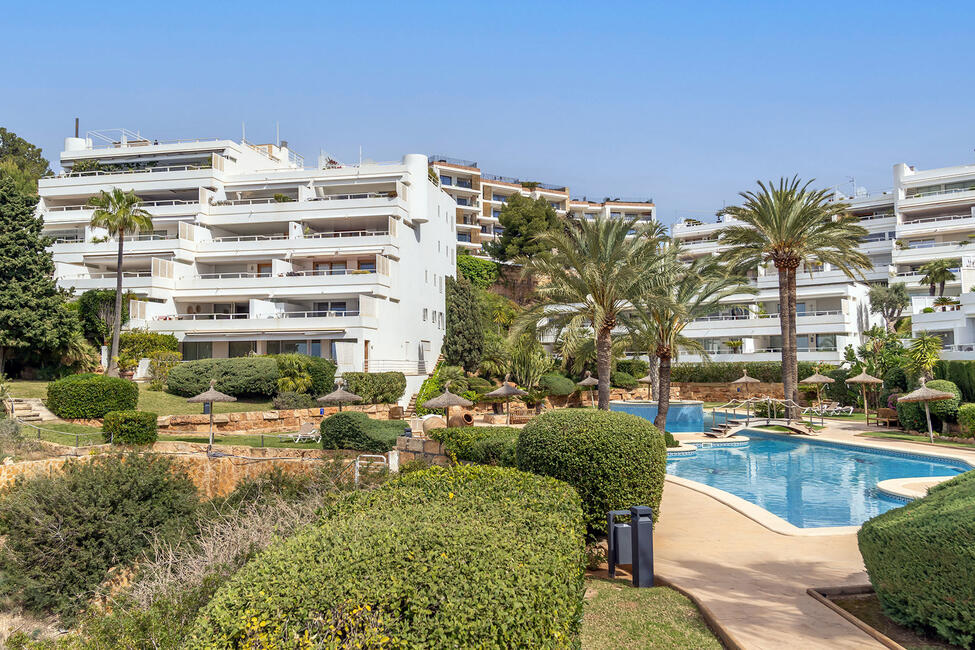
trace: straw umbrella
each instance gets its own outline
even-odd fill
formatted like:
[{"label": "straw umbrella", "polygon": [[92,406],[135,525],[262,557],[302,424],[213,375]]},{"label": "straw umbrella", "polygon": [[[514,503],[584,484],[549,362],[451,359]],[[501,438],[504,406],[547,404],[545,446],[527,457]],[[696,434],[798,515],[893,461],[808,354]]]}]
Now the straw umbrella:
[{"label": "straw umbrella", "polygon": [[898,402],[923,402],[925,411],[930,443],[933,443],[933,433],[928,402],[953,399],[956,397],[951,393],[931,389],[926,386],[923,377],[921,387],[914,391],[898,398]]},{"label": "straw umbrella", "polygon": [[444,392],[439,396],[423,403],[423,407],[432,409],[437,408],[444,408],[447,422],[449,423],[449,408],[456,406],[465,407],[472,406],[473,402],[450,392],[449,387],[450,381],[447,381],[444,387]]},{"label": "straw umbrella", "polygon": [[591,401],[591,406],[594,406],[595,404],[592,392],[592,387],[598,385],[598,379],[591,376],[591,371],[586,371],[585,376],[577,385],[585,387],[589,389]]},{"label": "straw umbrella", "polygon": [[646,376],[642,377],[637,380],[639,383],[643,383],[647,384],[647,398],[648,402],[652,398],[651,391],[651,386],[653,379],[649,373]]},{"label": "straw umbrella", "polygon": [[821,422],[823,421],[824,411],[822,408],[821,391],[821,386],[824,384],[830,384],[835,383],[835,380],[819,373],[817,368],[817,372],[807,378],[800,381],[799,383],[809,385],[816,385],[817,400],[820,405]]},{"label": "straw umbrella", "polygon": [[208,451],[212,448],[213,442],[213,424],[214,420],[213,403],[218,402],[232,402],[237,401],[235,397],[227,395],[215,390],[215,380],[211,379],[209,389],[202,393],[186,400],[190,403],[210,403],[209,440]]},{"label": "straw umbrella", "polygon": [[740,385],[744,386],[746,395],[748,394],[749,384],[756,383],[760,383],[760,380],[750,377],[747,373],[747,368],[743,368],[743,373],[742,377],[731,382],[733,384]]},{"label": "straw umbrella", "polygon": [[326,404],[338,403],[339,412],[341,412],[343,403],[361,402],[363,398],[357,395],[347,391],[342,386],[342,381],[337,382],[337,389],[331,393],[318,398],[316,402]]},{"label": "straw umbrella", "polygon": [[524,396],[528,394],[527,392],[518,388],[509,382],[509,375],[506,375],[500,388],[485,394],[485,397],[505,397],[507,416],[507,424],[510,425],[510,396]]},{"label": "straw umbrella", "polygon": [[873,385],[882,384],[884,380],[868,375],[864,370],[858,375],[854,377],[846,379],[844,383],[851,384],[860,384],[861,388],[864,407],[865,421],[869,424],[869,412],[866,391],[866,385],[870,384]]}]

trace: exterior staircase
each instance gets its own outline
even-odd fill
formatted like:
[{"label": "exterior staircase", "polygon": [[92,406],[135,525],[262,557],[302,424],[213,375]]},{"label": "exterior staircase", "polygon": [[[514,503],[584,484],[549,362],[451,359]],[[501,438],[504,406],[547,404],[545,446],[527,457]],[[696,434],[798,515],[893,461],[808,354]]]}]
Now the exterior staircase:
[{"label": "exterior staircase", "polygon": [[[416,416],[416,409],[419,393],[414,393],[405,409],[404,416],[408,418]],[[442,354],[438,356],[438,357],[434,365],[431,376],[443,362],[444,358]]]},{"label": "exterior staircase", "polygon": [[43,404],[42,400],[38,398],[12,398],[4,405],[7,410],[12,409],[11,414],[14,418],[24,422],[39,422],[57,419],[55,415],[48,410]]}]

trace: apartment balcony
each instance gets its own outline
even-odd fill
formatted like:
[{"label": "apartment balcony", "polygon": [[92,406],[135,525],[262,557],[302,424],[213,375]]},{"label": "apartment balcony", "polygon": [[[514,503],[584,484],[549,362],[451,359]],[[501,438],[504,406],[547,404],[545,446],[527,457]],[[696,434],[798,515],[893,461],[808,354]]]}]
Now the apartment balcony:
[{"label": "apartment balcony", "polygon": [[[808,270],[799,270],[796,274],[796,281],[797,287],[809,287],[840,283],[847,284],[851,282],[850,278],[842,271],[833,269],[827,270],[815,270],[811,272]],[[778,288],[778,275],[773,267],[767,274],[757,278],[756,286],[760,289]]]},{"label": "apartment balcony", "polygon": [[971,211],[958,214],[927,217],[905,221],[897,226],[897,238],[940,233],[956,233],[975,232],[975,208]]},{"label": "apartment balcony", "polygon": [[929,210],[933,208],[954,206],[965,207],[975,204],[975,181],[972,181],[971,185],[965,188],[939,189],[913,193],[908,189],[904,199],[899,200],[897,206],[899,211],[906,212],[920,210]]},{"label": "apartment balcony", "polygon": [[[150,271],[123,271],[123,291],[128,291],[154,298],[166,298],[174,287],[174,279],[159,275],[155,275]],[[78,294],[91,289],[115,289],[117,284],[117,272],[105,272],[103,273],[83,273],[58,277],[56,282],[60,288],[73,289]]]},{"label": "apartment balcony", "polygon": [[[744,338],[758,336],[777,336],[781,330],[779,314],[747,314],[745,315],[716,315],[697,319],[686,326],[684,335],[694,338],[708,338],[719,337]],[[802,313],[797,315],[797,334],[814,334],[826,331],[848,331],[855,330],[857,326],[855,320],[841,310],[822,310]]]},{"label": "apartment balcony", "polygon": [[895,246],[892,255],[892,263],[896,265],[922,264],[935,259],[946,258],[958,258],[966,254],[971,254],[975,252],[975,248],[966,244],[960,245],[956,242],[927,242],[911,246],[903,247]]},{"label": "apartment balcony", "polygon": [[[86,224],[90,223],[94,208],[84,203],[79,204],[61,205],[45,207],[41,210],[46,225],[73,224]],[[162,218],[188,216],[196,217],[200,210],[200,204],[198,200],[161,200],[157,201],[145,201],[140,203],[139,207],[146,209],[154,218]]]},{"label": "apartment balcony", "polygon": [[[711,361],[734,362],[781,361],[781,348],[761,348],[751,352],[737,352],[725,351],[709,352],[708,355]],[[798,361],[818,361],[832,363],[838,363],[843,361],[843,352],[835,348],[800,348],[797,352]],[[681,362],[700,362],[704,360],[701,355],[695,354],[683,353],[680,358]]]},{"label": "apartment balcony", "polygon": [[696,235],[704,235],[721,231],[730,224],[739,222],[735,219],[726,216],[717,221],[705,223],[697,220],[686,220],[673,224],[672,228],[672,234],[675,238]]},{"label": "apartment balcony", "polygon": [[296,201],[280,202],[273,199],[249,199],[220,201],[209,206],[209,213],[201,219],[206,225],[231,226],[238,224],[244,219],[249,223],[282,223],[290,221],[311,221],[342,217],[383,217],[392,215],[404,219],[409,217],[406,201],[394,192],[364,192],[355,194],[341,194]]},{"label": "apartment balcony", "polygon": [[[904,283],[911,287],[929,286],[921,284],[921,280],[925,274],[918,271],[909,271],[905,272],[900,272],[889,276],[888,283]],[[960,268],[953,268],[949,270],[956,275],[956,279],[946,283],[945,287],[960,287],[961,282],[960,277]]]},{"label": "apartment balcony", "polygon": [[697,256],[708,254],[715,254],[721,249],[721,245],[719,239],[708,239],[710,240],[686,241],[680,241],[682,252],[688,255]]},{"label": "apartment balcony", "polygon": [[[139,255],[150,255],[170,253],[188,242],[179,239],[176,234],[168,235],[145,234],[124,237],[123,253],[128,257]],[[77,241],[64,241],[56,240],[50,249],[53,254],[64,256],[78,256],[85,259],[97,257],[111,257],[117,255],[118,245],[117,240],[109,239],[98,242],[79,240]]]},{"label": "apartment balcony", "polygon": [[111,171],[98,170],[66,173],[51,177],[39,179],[39,191],[46,198],[77,196],[79,194],[97,194],[99,190],[117,186],[134,191],[138,194],[171,191],[175,188],[190,189],[213,185],[215,181],[223,182],[224,172],[209,165],[175,165],[173,166],[161,166],[137,170]]},{"label": "apartment balcony", "polygon": [[874,255],[891,251],[894,245],[894,238],[886,238],[880,239],[873,239],[862,241],[859,246],[860,251],[868,255]]},{"label": "apartment balcony", "polygon": [[197,298],[238,296],[313,297],[324,292],[361,293],[367,294],[375,292],[385,295],[391,285],[391,278],[387,275],[367,270],[318,270],[293,272],[286,274],[236,272],[228,273],[207,273],[179,278],[176,282],[180,300],[187,300]]},{"label": "apartment balcony", "polygon": [[378,329],[378,322],[375,316],[363,314],[357,311],[298,311],[264,315],[236,314],[181,314],[131,322],[129,327],[144,327],[153,331],[172,333],[182,340],[185,336],[288,333],[309,332],[323,333],[328,332],[339,333],[351,328]]},{"label": "apartment balcony", "polygon": [[198,259],[203,260],[231,257],[242,254],[265,254],[272,257],[278,257],[288,255],[299,256],[304,253],[325,252],[343,250],[389,247],[399,247],[398,241],[386,230],[355,230],[318,233],[297,237],[291,237],[282,234],[262,235],[246,235],[219,237],[195,241],[195,248]]}]

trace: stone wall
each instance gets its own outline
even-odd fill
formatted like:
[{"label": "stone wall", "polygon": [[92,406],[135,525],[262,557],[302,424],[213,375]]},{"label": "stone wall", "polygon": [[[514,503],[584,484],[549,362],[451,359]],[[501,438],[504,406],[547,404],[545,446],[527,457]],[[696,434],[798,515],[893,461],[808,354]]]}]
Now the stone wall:
[{"label": "stone wall", "polygon": [[442,443],[427,438],[399,436],[396,442],[395,450],[398,454],[400,467],[404,463],[416,460],[425,460],[431,464],[445,466],[451,464],[451,459],[445,454]]},{"label": "stone wall", "polygon": [[743,399],[750,397],[770,395],[777,398],[783,398],[784,392],[783,384],[779,382],[775,383],[749,383],[747,389],[738,385],[725,383],[675,382],[675,386],[679,388],[680,399],[697,400],[708,402],[726,402],[732,399]]}]

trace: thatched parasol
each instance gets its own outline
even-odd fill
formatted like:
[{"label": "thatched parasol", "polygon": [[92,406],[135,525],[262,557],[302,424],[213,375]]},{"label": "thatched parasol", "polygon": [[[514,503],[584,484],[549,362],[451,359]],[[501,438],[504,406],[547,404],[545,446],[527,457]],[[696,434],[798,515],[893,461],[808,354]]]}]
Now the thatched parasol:
[{"label": "thatched parasol", "polygon": [[450,392],[449,387],[450,381],[448,380],[445,384],[443,393],[439,396],[423,403],[423,408],[444,408],[447,422],[449,422],[449,408],[456,406],[465,407],[472,406],[473,402]]},{"label": "thatched parasol", "polygon": [[923,402],[924,404],[930,442],[934,443],[933,433],[928,402],[954,399],[956,396],[951,393],[936,390],[928,388],[925,384],[923,377],[921,387],[903,396],[898,398],[898,402]]},{"label": "thatched parasol", "polygon": [[864,370],[858,375],[854,377],[846,379],[844,383],[851,384],[860,384],[861,388],[862,396],[864,407],[865,421],[869,424],[869,414],[866,391],[866,385],[870,384],[871,385],[882,384],[884,380],[868,375]]},{"label": "thatched parasol", "polygon": [[190,403],[208,403],[211,405],[210,410],[210,419],[208,452],[212,448],[213,442],[213,424],[214,418],[213,403],[218,402],[233,402],[237,401],[235,397],[227,395],[215,390],[215,380],[211,379],[210,387],[207,391],[186,400]]},{"label": "thatched parasol", "polygon": [[346,391],[342,386],[343,381],[337,382],[337,389],[331,393],[318,398],[316,401],[320,403],[337,403],[341,413],[343,403],[361,402],[363,398],[353,393]]},{"label": "thatched parasol", "polygon": [[595,405],[594,399],[592,393],[592,387],[598,385],[598,379],[591,376],[591,371],[586,371],[585,376],[577,385],[586,387],[589,389],[591,401],[591,406]]},{"label": "thatched parasol", "polygon": [[[830,384],[835,383],[835,380],[819,373],[817,368],[817,372],[799,382],[801,384],[812,385],[816,385],[817,401],[819,402],[820,408],[822,411],[821,388],[822,384]],[[823,414],[821,411],[821,421]]]},{"label": "thatched parasol", "polygon": [[750,377],[747,373],[747,368],[743,368],[743,373],[742,377],[731,382],[733,384],[744,385],[746,396],[748,393],[748,384],[756,383],[760,383],[760,380]]},{"label": "thatched parasol", "polygon": [[507,423],[510,426],[510,396],[523,396],[528,394],[527,392],[518,388],[509,382],[510,375],[506,375],[502,384],[499,388],[484,395],[487,397],[506,397]]},{"label": "thatched parasol", "polygon": [[647,399],[648,401],[652,399],[651,390],[651,386],[653,382],[653,378],[649,372],[647,375],[637,380],[639,383],[643,383],[647,384]]}]

